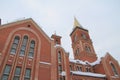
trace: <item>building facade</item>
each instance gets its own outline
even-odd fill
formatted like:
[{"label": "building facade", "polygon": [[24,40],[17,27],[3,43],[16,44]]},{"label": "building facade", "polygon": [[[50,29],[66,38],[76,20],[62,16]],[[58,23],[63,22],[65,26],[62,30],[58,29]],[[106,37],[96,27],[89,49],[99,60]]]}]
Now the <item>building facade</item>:
[{"label": "building facade", "polygon": [[99,59],[96,54],[90,37],[89,34],[88,30],[82,27],[79,23],[75,17],[74,22],[74,26],[73,30],[70,34],[72,45],[71,44],[73,51],[74,59],[70,59],[69,57],[69,53],[65,51],[63,47],[61,45],[61,39],[62,37],[55,34],[52,35],[50,39],[47,35],[40,27],[40,26],[36,24],[36,22],[30,18],[2,25],[0,19],[0,80],[120,80],[120,66],[118,62],[108,53],[103,57]]}]

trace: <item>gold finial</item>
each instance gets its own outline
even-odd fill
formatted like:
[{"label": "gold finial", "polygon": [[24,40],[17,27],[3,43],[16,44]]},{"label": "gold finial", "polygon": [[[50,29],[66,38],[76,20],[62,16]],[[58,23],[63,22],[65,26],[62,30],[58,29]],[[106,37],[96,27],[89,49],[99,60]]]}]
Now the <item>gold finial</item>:
[{"label": "gold finial", "polygon": [[75,16],[74,19],[74,27],[82,27],[79,23],[77,19],[76,18]]}]

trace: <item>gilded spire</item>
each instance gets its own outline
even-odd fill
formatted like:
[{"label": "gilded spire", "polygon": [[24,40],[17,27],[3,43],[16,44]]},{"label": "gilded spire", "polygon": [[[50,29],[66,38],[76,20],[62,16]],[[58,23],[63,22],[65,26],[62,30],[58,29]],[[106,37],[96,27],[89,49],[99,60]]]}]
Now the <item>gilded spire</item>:
[{"label": "gilded spire", "polygon": [[74,17],[74,22],[73,29],[70,35],[71,36],[76,29],[80,29],[88,32],[88,30],[81,26],[83,25],[79,24],[78,19],[77,21],[76,17]]},{"label": "gilded spire", "polygon": [[74,28],[77,27],[81,27],[82,29],[82,26],[81,26],[75,16],[74,19]]}]

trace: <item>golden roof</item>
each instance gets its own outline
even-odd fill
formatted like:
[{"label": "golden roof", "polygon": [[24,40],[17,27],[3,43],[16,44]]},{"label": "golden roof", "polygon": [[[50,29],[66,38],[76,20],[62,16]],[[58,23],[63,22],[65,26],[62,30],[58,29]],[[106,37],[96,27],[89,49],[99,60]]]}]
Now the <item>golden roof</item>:
[{"label": "golden roof", "polygon": [[81,27],[82,29],[82,26],[81,26],[75,16],[74,19],[74,28],[77,27]]}]

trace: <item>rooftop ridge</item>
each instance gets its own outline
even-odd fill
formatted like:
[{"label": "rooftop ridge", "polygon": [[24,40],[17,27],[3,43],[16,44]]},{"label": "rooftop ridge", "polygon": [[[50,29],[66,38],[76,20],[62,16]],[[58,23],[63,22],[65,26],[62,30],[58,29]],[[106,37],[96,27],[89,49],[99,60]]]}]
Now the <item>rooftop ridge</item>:
[{"label": "rooftop ridge", "polygon": [[14,23],[27,20],[31,19],[33,18],[24,18],[26,17],[17,19],[14,20],[0,25],[3,26]]}]

